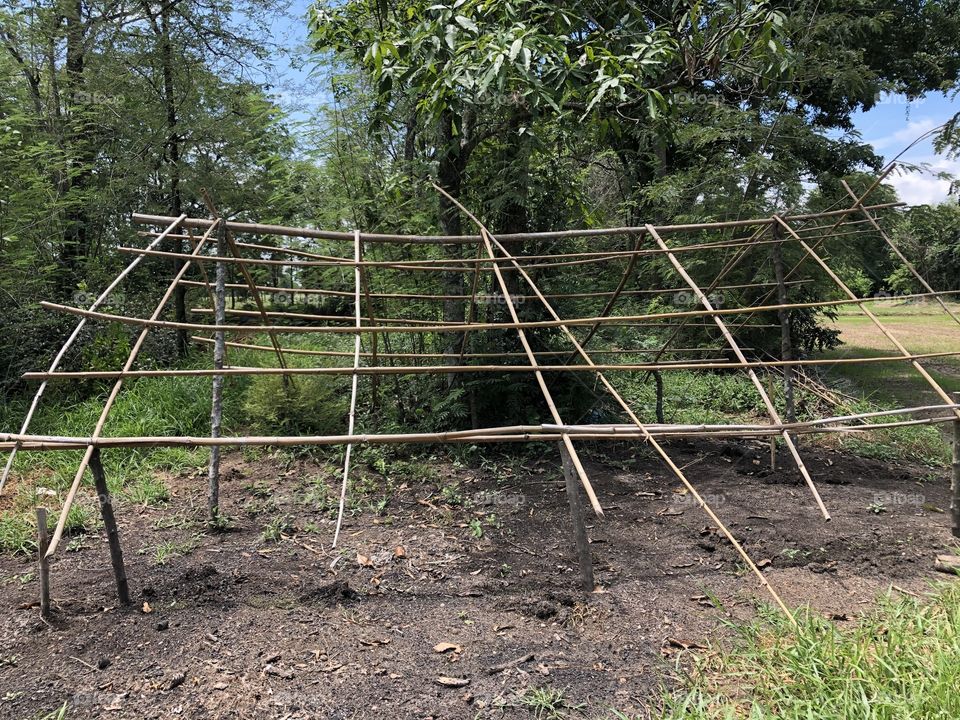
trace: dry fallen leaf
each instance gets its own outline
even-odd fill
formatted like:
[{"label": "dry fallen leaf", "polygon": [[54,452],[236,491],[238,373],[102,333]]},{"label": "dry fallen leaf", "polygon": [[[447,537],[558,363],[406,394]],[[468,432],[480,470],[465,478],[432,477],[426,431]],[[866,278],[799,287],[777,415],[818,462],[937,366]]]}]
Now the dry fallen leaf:
[{"label": "dry fallen leaf", "polygon": [[434,652],[439,653],[444,653],[452,651],[456,653],[462,653],[462,648],[458,645],[447,642],[442,642],[437,644],[433,648]]},{"label": "dry fallen leaf", "polygon": [[444,676],[440,676],[435,681],[437,684],[448,687],[464,687],[470,683],[470,678],[457,678]]},{"label": "dry fallen leaf", "polygon": [[404,558],[406,555],[404,547],[398,544],[394,551],[394,557],[399,559],[400,558]]},{"label": "dry fallen leaf", "polygon": [[142,609],[143,613],[148,614],[152,613],[154,611],[153,610],[149,603],[145,601],[143,604]]},{"label": "dry fallen leaf", "polygon": [[356,557],[358,564],[364,567],[372,567],[373,564],[368,556],[358,553]]}]

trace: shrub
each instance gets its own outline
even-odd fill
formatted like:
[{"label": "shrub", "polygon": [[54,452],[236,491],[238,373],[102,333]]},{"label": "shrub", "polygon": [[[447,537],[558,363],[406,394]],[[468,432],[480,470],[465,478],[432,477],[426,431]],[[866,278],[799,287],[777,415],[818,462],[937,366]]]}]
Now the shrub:
[{"label": "shrub", "polygon": [[262,433],[291,434],[345,434],[349,407],[349,384],[341,378],[297,376],[285,387],[281,376],[258,376],[252,381],[244,396],[244,412],[254,430]]}]

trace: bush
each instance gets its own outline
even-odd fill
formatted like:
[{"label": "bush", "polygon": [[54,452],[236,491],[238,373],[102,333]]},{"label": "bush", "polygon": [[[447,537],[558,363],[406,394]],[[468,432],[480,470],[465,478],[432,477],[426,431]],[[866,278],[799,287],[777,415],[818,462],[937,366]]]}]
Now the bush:
[{"label": "bush", "polygon": [[250,384],[244,396],[244,413],[255,431],[266,434],[302,435],[307,434],[346,434],[347,416],[349,409],[349,384],[341,378],[294,376],[286,387],[281,376],[257,376]]}]

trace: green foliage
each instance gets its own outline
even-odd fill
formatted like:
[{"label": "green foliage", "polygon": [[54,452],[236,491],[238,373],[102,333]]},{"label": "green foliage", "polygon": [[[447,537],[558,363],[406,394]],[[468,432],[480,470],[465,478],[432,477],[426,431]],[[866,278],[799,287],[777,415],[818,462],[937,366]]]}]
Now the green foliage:
[{"label": "green foliage", "polygon": [[349,384],[334,377],[317,377],[297,376],[285,385],[281,376],[258,376],[252,380],[244,396],[243,410],[253,429],[263,434],[293,435],[300,434],[342,434],[346,426],[346,416],[349,410]]},{"label": "green foliage", "polygon": [[[809,610],[798,613],[799,627],[794,630],[782,616],[771,615],[753,624],[733,627],[737,634],[733,647],[709,652],[699,660],[691,687],[669,699],[662,720],[732,720],[738,718],[791,720],[803,718],[889,720],[904,718],[948,718],[960,714],[960,699],[954,691],[957,665],[960,660],[960,589],[955,585],[943,585],[924,599],[887,595],[875,611],[856,620],[853,626],[845,629]],[[750,677],[748,685],[730,682],[730,677]]]}]

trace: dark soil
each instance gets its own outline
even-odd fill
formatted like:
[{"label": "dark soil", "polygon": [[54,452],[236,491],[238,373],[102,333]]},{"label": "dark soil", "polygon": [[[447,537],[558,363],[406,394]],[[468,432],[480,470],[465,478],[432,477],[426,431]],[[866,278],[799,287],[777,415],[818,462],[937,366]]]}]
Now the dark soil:
[{"label": "dark soil", "polygon": [[[588,522],[599,592],[582,593],[570,545],[568,508],[555,449],[541,449],[536,456],[501,456],[477,469],[442,460],[407,465],[407,475],[392,477],[388,496],[376,489],[389,481],[371,469],[358,467],[360,510],[348,516],[338,549],[331,551],[335,497],[318,499],[315,488],[336,483],[329,465],[274,456],[244,463],[240,453],[227,455],[222,497],[233,531],[204,531],[204,477],[168,478],[173,500],[160,508],[117,503],[134,602],[130,610],[116,607],[110,564],[101,535],[92,535],[79,551],[59,552],[51,571],[56,612],[48,625],[39,619],[34,561],[6,555],[0,564],[0,718],[33,718],[68,703],[68,718],[416,718],[535,717],[519,700],[527,688],[548,686],[566,692],[570,717],[607,717],[612,708],[645,717],[663,688],[672,686],[678,655],[721,637],[721,618],[749,619],[766,596],[735,553],[662,465],[648,455],[584,447],[583,456],[608,518]],[[933,557],[951,549],[947,472],[889,465],[808,447],[803,453],[835,520],[825,524],[792,466],[770,473],[764,445],[674,442],[668,450],[697,486],[791,605],[807,604],[839,619],[866,613],[879,593],[923,590],[934,578]]]}]

